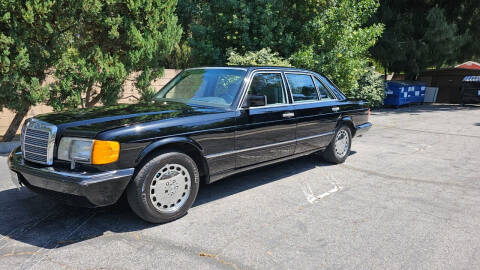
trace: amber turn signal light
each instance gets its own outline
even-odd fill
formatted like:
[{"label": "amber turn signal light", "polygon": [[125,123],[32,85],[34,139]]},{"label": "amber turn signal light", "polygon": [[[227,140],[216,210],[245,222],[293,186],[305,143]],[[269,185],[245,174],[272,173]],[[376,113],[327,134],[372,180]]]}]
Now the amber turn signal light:
[{"label": "amber turn signal light", "polygon": [[120,146],[118,142],[114,141],[110,141],[94,140],[93,146],[92,148],[91,163],[98,165],[112,163],[118,160],[120,151]]}]

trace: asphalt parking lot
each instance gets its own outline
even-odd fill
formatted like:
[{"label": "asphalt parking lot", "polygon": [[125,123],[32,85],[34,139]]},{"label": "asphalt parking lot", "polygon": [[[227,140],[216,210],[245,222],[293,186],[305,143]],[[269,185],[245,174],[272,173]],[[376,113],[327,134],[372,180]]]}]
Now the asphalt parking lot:
[{"label": "asphalt parking lot", "polygon": [[201,188],[194,206],[183,219],[163,225],[151,225],[140,220],[122,204],[100,209],[81,209],[64,206],[25,190],[19,192],[10,181],[5,156],[0,157],[0,268],[9,269],[267,269],[480,269],[480,107],[465,107],[442,105],[429,106],[425,105],[398,109],[388,109],[372,112],[371,120],[375,126],[366,135],[354,140],[351,155],[345,164],[333,166],[323,162],[316,156],[310,156],[234,176]]}]

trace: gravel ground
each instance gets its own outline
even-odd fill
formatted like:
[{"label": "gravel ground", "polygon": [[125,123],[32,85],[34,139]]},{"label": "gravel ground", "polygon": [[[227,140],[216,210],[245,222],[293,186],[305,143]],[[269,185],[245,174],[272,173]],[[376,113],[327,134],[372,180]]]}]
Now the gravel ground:
[{"label": "gravel ground", "polygon": [[480,107],[461,107],[445,105],[434,105],[372,112],[373,127],[365,136],[354,139],[351,155],[345,164],[333,166],[323,162],[314,155],[286,162],[234,176],[201,188],[195,205],[184,218],[164,225],[151,225],[140,220],[123,204],[100,209],[81,209],[64,206],[25,190],[19,191],[10,182],[5,156],[0,158],[0,264],[3,269],[213,269],[404,269],[480,269]]}]

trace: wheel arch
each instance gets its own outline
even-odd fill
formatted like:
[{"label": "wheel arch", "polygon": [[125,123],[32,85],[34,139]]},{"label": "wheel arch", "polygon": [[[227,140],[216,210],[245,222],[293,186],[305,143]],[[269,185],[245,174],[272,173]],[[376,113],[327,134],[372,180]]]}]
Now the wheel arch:
[{"label": "wheel arch", "polygon": [[196,163],[200,173],[201,181],[208,183],[209,179],[209,171],[208,164],[204,156],[204,153],[202,147],[192,139],[185,137],[170,137],[153,142],[143,149],[138,156],[135,161],[135,167],[138,168],[142,163],[150,158],[150,157],[158,155],[161,151],[169,151],[169,150],[182,152],[190,156]]},{"label": "wheel arch", "polygon": [[344,125],[348,126],[350,129],[353,137],[355,136],[356,130],[352,117],[348,116],[345,116],[341,118],[337,123],[336,129],[337,129]]}]

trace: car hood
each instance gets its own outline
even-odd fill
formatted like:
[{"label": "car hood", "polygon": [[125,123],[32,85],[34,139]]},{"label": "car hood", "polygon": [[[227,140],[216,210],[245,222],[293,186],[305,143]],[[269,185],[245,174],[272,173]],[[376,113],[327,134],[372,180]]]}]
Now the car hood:
[{"label": "car hood", "polygon": [[146,122],[205,114],[216,113],[226,111],[218,108],[197,106],[176,102],[165,102],[157,102],[133,104],[123,104],[85,109],[78,109],[41,115],[34,117],[37,119],[57,126],[59,132],[69,136],[94,137],[100,132],[112,129]]}]

